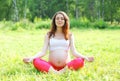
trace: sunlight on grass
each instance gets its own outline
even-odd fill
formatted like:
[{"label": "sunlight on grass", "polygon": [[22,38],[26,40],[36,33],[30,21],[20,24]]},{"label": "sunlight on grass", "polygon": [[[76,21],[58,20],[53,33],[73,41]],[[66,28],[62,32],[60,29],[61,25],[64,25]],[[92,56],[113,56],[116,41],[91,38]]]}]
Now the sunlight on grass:
[{"label": "sunlight on grass", "polygon": [[[79,52],[85,55],[89,56],[93,56],[95,57],[95,61],[92,63],[90,63],[86,62],[84,68],[80,69],[81,70],[75,71],[67,70],[67,72],[63,74],[59,75],[51,74],[46,74],[39,72],[34,68],[32,64],[27,65],[22,62],[23,57],[30,56],[34,55],[36,52],[40,51],[44,41],[43,42],[44,35],[48,30],[43,29],[41,30],[37,30],[29,31],[23,30],[25,31],[0,31],[0,77],[0,81],[120,81],[120,59],[119,61],[120,55],[120,30],[89,30],[72,29],[71,31],[72,31],[75,37],[75,45],[78,51]],[[47,58],[48,54],[43,58],[47,60]]]}]

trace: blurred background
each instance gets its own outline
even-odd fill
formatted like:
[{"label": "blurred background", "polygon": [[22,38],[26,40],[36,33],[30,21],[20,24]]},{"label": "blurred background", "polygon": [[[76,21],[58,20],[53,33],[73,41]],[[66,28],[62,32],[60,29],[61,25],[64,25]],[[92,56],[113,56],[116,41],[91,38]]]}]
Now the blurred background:
[{"label": "blurred background", "polygon": [[[0,81],[120,81],[120,0],[0,0]],[[87,56],[94,56],[96,60],[92,63],[90,63],[86,62],[84,69],[82,69],[78,71],[68,71],[62,75],[44,74],[36,70],[32,64],[27,65],[23,63],[22,59],[25,57],[29,57],[36,54],[40,49],[41,51],[44,41],[44,36],[48,31],[50,28],[51,21],[52,17],[57,11],[63,11],[67,13],[70,18],[70,26],[71,30],[75,37],[75,44],[77,51]],[[48,60],[48,51],[47,54],[44,58],[44,59]]]},{"label": "blurred background", "polygon": [[70,18],[71,26],[72,29],[73,27],[80,28],[97,28],[102,29],[109,28],[116,29],[120,29],[120,0],[0,0],[0,29],[4,29],[17,30],[20,28],[25,29],[35,29],[48,28],[50,27],[51,19],[55,12],[59,11],[63,11],[67,13]]}]

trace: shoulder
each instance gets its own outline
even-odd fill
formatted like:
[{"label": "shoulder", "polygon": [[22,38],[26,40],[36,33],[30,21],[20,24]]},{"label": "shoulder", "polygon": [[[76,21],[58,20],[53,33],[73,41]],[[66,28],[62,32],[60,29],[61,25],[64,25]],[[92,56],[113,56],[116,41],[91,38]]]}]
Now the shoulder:
[{"label": "shoulder", "polygon": [[46,35],[49,37],[47,38],[51,38],[51,36],[53,36],[52,32],[49,31],[49,33],[48,31]]},{"label": "shoulder", "polygon": [[45,35],[45,39],[49,39],[49,33],[48,31]]},{"label": "shoulder", "polygon": [[69,38],[70,40],[74,37],[73,33],[70,32],[69,34]]},{"label": "shoulder", "polygon": [[49,36],[50,34],[50,32],[47,32],[46,35]]}]

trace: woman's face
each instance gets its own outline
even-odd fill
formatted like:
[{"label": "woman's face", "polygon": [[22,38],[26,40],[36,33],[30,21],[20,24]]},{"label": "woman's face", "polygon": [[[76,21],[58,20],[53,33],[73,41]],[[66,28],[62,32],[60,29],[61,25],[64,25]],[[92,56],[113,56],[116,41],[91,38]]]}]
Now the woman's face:
[{"label": "woman's face", "polygon": [[65,20],[63,15],[61,14],[57,14],[55,19],[55,23],[57,27],[63,27],[65,23]]}]

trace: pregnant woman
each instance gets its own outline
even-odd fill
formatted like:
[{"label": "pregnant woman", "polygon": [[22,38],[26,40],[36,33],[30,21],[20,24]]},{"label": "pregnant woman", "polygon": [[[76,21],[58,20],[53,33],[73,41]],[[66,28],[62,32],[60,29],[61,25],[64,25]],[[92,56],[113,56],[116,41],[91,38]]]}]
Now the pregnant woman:
[{"label": "pregnant woman", "polygon": [[[35,68],[40,71],[43,72],[47,72],[47,73],[49,72],[60,73],[64,72],[67,68],[74,70],[77,70],[83,67],[84,65],[84,61],[87,60],[89,62],[91,62],[95,59],[92,57],[88,57],[81,54],[77,52],[74,44],[74,38],[73,34],[69,32],[69,18],[66,13],[62,11],[57,11],[59,12],[56,12],[52,19],[51,30],[45,35],[44,44],[42,49],[40,53],[39,51],[35,56],[24,58],[23,57],[23,61],[26,63],[32,62]],[[48,62],[42,59],[41,57],[45,55],[48,49],[49,51],[49,58]],[[71,50],[71,54],[75,56],[76,58],[72,60],[70,59],[69,50]]]}]

